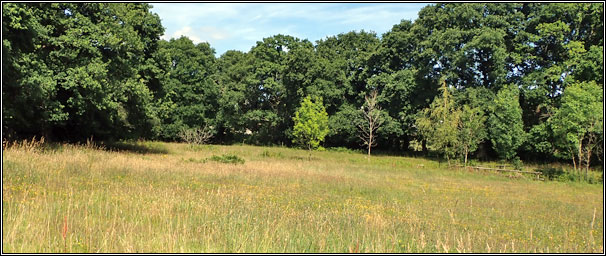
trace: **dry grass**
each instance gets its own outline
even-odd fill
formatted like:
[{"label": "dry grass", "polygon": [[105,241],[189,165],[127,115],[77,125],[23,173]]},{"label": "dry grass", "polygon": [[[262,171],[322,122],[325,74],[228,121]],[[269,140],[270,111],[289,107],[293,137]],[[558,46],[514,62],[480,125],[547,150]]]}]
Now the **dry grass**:
[{"label": "dry grass", "polygon": [[[79,146],[69,145],[47,146],[33,141],[3,147],[3,228],[3,247],[5,252],[231,252],[550,252],[603,253],[603,185],[535,181],[527,178],[512,179],[499,175],[438,168],[438,163],[419,158],[373,157],[369,160],[362,154],[331,152],[314,152],[312,161],[308,161],[306,151],[292,149],[245,146],[201,146],[195,147],[174,143],[140,142],[139,147],[153,148],[152,153],[102,150],[91,143]],[[244,164],[189,161],[224,154],[234,154],[246,160]]]}]

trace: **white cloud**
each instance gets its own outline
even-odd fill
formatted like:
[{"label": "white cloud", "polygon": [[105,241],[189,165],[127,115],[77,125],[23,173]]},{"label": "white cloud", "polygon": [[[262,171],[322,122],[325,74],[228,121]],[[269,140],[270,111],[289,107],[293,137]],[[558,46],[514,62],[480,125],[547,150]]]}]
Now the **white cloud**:
[{"label": "white cloud", "polygon": [[221,40],[226,39],[230,37],[230,34],[226,31],[224,31],[218,28],[210,26],[206,26],[200,28],[199,32],[204,34],[214,40]]},{"label": "white cloud", "polygon": [[203,40],[199,37],[193,32],[191,27],[187,26],[184,27],[176,31],[169,37],[168,38],[165,34],[162,38],[163,39],[168,40],[171,38],[178,38],[182,36],[185,36],[192,40],[193,43],[196,44],[203,42],[208,42],[205,40]]},{"label": "white cloud", "polygon": [[312,41],[326,37],[355,30],[375,31],[379,34],[384,33],[403,19],[416,19],[418,11],[424,4],[394,3],[363,4],[357,3],[274,3],[270,4],[252,3],[153,3],[152,11],[159,14],[166,29],[163,39],[177,38],[182,35],[187,36],[195,42],[209,42],[213,48],[217,49],[217,54],[221,54],[228,49],[233,49],[237,45],[241,51],[247,51],[259,41],[266,37],[278,34],[285,34]]}]

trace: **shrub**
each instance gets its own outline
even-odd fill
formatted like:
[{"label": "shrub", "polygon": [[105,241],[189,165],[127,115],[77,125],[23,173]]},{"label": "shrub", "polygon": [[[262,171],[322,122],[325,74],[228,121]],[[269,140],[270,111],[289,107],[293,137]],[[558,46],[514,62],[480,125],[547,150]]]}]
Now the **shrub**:
[{"label": "shrub", "polygon": [[549,180],[554,180],[562,182],[585,182],[591,184],[598,184],[602,183],[603,173],[593,172],[589,172],[586,180],[584,174],[579,174],[573,171],[569,171],[565,170],[561,167],[553,168],[555,167],[545,167],[547,168],[538,169],[536,170],[540,172]]},{"label": "shrub", "polygon": [[523,166],[523,163],[517,155],[516,157],[514,157],[512,161],[512,165],[515,170],[522,170]]},{"label": "shrub", "polygon": [[560,176],[564,174],[564,170],[560,167],[558,168],[550,167],[546,167],[548,168],[537,169],[538,172],[541,172],[544,177],[549,180],[559,179]]},{"label": "shrub", "polygon": [[207,159],[207,160],[219,162],[224,163],[240,164],[244,164],[245,160],[236,155],[225,154],[221,156],[213,155],[212,157],[208,158]]},{"label": "shrub", "polygon": [[199,145],[201,144],[205,144],[211,139],[214,134],[213,127],[210,127],[206,125],[202,128],[184,129],[179,132],[178,135],[183,141],[189,144]]}]

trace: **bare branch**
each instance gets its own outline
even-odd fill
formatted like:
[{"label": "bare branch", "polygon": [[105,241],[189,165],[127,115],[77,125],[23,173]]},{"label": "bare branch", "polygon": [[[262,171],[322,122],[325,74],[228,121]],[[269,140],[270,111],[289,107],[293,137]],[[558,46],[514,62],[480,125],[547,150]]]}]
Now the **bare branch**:
[{"label": "bare branch", "polygon": [[214,134],[212,128],[214,127],[206,125],[202,128],[184,129],[182,129],[178,134],[178,136],[185,142],[189,144],[206,144],[212,138]]},{"label": "bare branch", "polygon": [[368,146],[368,153],[370,156],[370,149],[377,145],[376,132],[379,128],[384,122],[384,121],[381,115],[381,107],[377,105],[377,98],[378,94],[376,90],[373,90],[370,94],[365,96],[366,108],[362,107],[360,111],[365,122],[363,124],[358,122],[357,127],[359,128],[360,132],[359,138]]}]

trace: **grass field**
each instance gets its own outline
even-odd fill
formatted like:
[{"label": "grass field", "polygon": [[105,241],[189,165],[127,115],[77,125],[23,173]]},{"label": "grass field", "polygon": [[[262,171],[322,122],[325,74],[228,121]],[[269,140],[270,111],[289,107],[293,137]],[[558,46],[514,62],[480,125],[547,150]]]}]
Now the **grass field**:
[{"label": "grass field", "polygon": [[[509,178],[502,174],[482,173],[439,167],[437,162],[419,158],[374,156],[368,160],[364,154],[341,152],[314,152],[310,161],[306,151],[275,147],[235,146],[191,146],[175,143],[141,142],[121,145],[120,152],[99,149],[93,146],[58,145],[44,148],[38,145],[9,146],[2,153],[2,237],[4,252],[340,252],[529,252],[544,253],[571,252],[604,253],[603,185],[534,180],[529,177]],[[222,162],[224,154],[236,155],[245,161]]]}]

